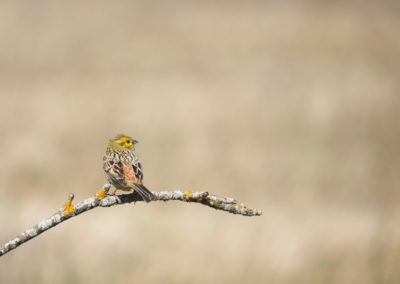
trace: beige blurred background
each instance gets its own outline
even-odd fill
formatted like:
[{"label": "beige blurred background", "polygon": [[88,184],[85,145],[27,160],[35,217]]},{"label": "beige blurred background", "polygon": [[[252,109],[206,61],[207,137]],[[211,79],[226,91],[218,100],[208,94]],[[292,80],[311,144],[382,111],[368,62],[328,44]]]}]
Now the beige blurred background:
[{"label": "beige blurred background", "polygon": [[93,195],[105,182],[102,170],[102,156],[108,139],[118,133],[130,134],[139,141],[137,150],[144,164],[145,184],[153,190],[205,190],[221,196],[232,196],[252,207],[263,210],[263,216],[250,218],[216,211],[200,205],[177,202],[140,204],[97,209],[62,224],[0,258],[0,283],[400,283],[399,137],[400,83],[400,5],[392,1],[189,1],[0,1],[0,243],[4,242],[58,210],[70,192],[75,192],[76,202]]}]

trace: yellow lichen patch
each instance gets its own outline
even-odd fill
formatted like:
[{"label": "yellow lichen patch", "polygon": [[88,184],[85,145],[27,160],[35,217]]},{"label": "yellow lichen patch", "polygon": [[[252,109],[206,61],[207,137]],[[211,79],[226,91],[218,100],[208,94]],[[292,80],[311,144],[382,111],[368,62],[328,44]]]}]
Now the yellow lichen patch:
[{"label": "yellow lichen patch", "polygon": [[99,200],[103,199],[107,194],[107,191],[103,189],[102,189],[96,194],[96,198]]},{"label": "yellow lichen patch", "polygon": [[239,209],[240,208],[242,208],[244,207],[240,204],[238,204]]},{"label": "yellow lichen patch", "polygon": [[213,206],[214,206],[215,202],[214,201],[210,201],[210,205]]},{"label": "yellow lichen patch", "polygon": [[70,214],[74,212],[74,205],[72,205],[72,200],[68,200],[65,205],[65,211],[63,213],[64,216]]},{"label": "yellow lichen patch", "polygon": [[189,194],[196,192],[194,191],[189,191],[189,190],[184,193],[184,197],[188,202],[190,199],[188,195],[191,195]]},{"label": "yellow lichen patch", "polygon": [[234,209],[235,206],[232,204],[230,204],[230,208],[233,209]]}]

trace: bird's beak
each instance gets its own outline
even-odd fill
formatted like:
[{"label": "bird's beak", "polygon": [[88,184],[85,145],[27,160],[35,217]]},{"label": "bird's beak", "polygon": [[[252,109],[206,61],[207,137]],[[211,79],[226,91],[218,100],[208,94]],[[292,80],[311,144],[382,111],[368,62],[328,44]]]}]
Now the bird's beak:
[{"label": "bird's beak", "polygon": [[135,140],[132,141],[133,144],[136,144],[140,141]]}]

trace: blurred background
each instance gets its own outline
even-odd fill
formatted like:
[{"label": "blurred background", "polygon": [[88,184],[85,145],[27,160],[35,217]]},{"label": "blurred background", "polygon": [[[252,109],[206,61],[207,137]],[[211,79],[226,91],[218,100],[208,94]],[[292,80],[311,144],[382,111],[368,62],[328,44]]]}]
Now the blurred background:
[{"label": "blurred background", "polygon": [[72,191],[77,202],[94,195],[105,182],[102,167],[102,158],[108,139],[119,133],[129,134],[140,141],[136,148],[144,165],[145,185],[152,190],[201,190],[224,196],[231,196],[251,207],[263,210],[263,216],[249,218],[216,211],[200,205],[175,202],[127,205],[93,210],[56,227],[0,259],[0,283],[400,283],[400,199],[398,174],[400,169],[399,137],[400,85],[400,5],[395,1],[258,1],[0,1],[0,243],[4,242],[57,211]]}]

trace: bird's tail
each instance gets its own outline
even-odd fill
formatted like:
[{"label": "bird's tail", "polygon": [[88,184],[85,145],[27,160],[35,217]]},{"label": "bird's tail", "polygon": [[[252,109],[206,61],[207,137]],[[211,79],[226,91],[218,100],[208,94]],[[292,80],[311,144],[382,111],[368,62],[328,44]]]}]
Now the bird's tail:
[{"label": "bird's tail", "polygon": [[153,200],[157,200],[157,197],[149,190],[143,185],[141,184],[136,184],[135,187],[135,191],[142,197],[144,201],[149,202]]}]

